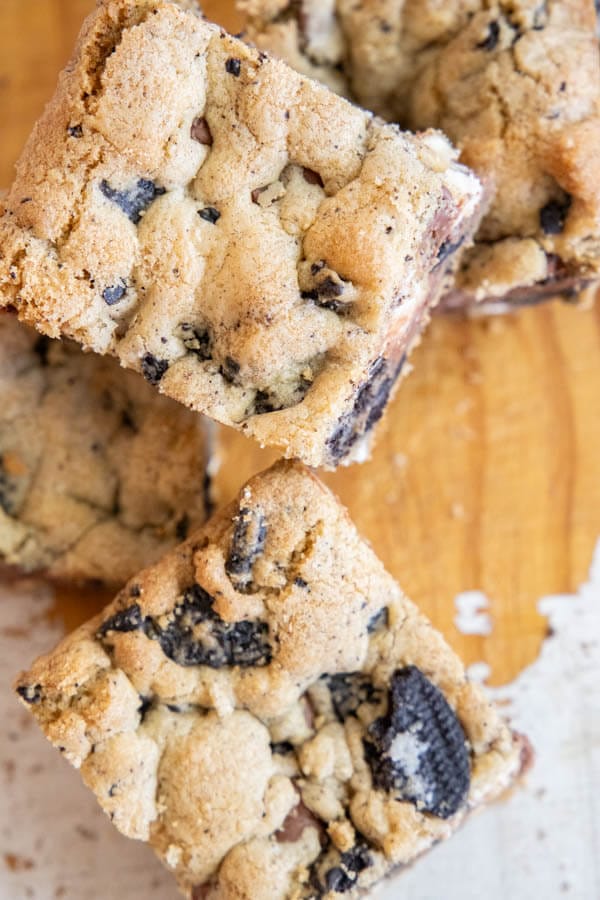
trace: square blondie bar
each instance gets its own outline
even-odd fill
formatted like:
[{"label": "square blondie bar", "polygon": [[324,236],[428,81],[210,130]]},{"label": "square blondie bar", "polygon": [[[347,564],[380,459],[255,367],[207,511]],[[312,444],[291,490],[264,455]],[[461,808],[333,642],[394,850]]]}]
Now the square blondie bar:
[{"label": "square blondie bar", "polygon": [[469,682],[459,659],[391,579],[332,494],[300,463],[282,462],[248,482],[236,501],[155,566],[134,577],[105,611],[20,675],[16,690],[51,742],[76,767],[120,832],[150,843],[189,900],[297,900],[305,898],[355,897],[453,833],[471,811],[501,795],[520,775],[528,759],[527,741],[512,732],[478,686]]},{"label": "square blondie bar", "polygon": [[600,141],[600,55],[596,29],[596,15],[593,0],[509,0],[454,0],[399,3],[395,0],[242,0],[239,5],[249,14],[249,36],[259,47],[271,50],[304,73],[320,79],[385,118],[412,129],[440,128],[461,148],[461,160],[480,174],[490,192],[490,203],[473,247],[465,255],[454,286],[443,300],[446,307],[485,303],[490,306],[531,304],[557,295],[571,301],[600,281],[600,175],[595,158]]},{"label": "square blondie bar", "polygon": [[121,371],[115,360],[84,353],[74,343],[49,340],[4,311],[0,322],[0,564],[23,573],[41,572],[59,581],[98,581],[118,588],[140,569],[158,560],[165,552],[204,522],[210,511],[211,422],[162,396],[134,374]]},{"label": "square blondie bar", "polygon": [[369,434],[380,417],[406,359],[480,218],[483,190],[476,176],[455,162],[455,151],[439,132],[412,136],[380,121],[174,3],[163,0],[103,0],[84,26],[74,57],[61,76],[58,89],[25,148],[0,221],[0,303],[49,336],[69,336],[97,353],[116,355],[123,366],[139,371],[164,394],[312,465],[333,466],[366,456]]}]

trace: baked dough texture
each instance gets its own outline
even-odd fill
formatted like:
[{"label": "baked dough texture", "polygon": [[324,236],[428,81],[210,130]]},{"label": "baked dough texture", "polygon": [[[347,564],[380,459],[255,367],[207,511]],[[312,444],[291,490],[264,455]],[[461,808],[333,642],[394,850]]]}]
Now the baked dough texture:
[{"label": "baked dough texture", "polygon": [[114,360],[84,353],[72,342],[50,340],[3,311],[0,315],[0,563],[25,573],[39,572],[63,582],[97,581],[120,588],[139,569],[157,561],[165,552],[204,522],[210,510],[211,422],[160,395],[136,375],[122,371]]},{"label": "baked dough texture", "polygon": [[165,0],[103,0],[85,24],[74,55],[24,151],[0,221],[0,304],[16,308],[19,317],[51,337],[67,336],[98,353],[115,355],[124,367],[139,371],[164,394],[312,465],[333,467],[368,455],[368,437],[381,416],[405,363],[482,213],[483,187],[475,175],[455,161],[456,152],[440,132],[409,135],[338,98],[335,94],[204,21],[197,13]]},{"label": "baked dough texture", "polygon": [[18,678],[17,692],[50,740],[77,769],[117,828],[131,838],[149,842],[190,900],[300,900],[304,898],[353,898],[453,833],[471,811],[501,795],[522,771],[527,758],[527,742],[512,732],[478,686],[469,682],[459,659],[404,594],[358,534],[334,496],[300,463],[283,461],[247,483],[235,502],[157,564],[133,578],[103,613],[77,631]]},{"label": "baked dough texture", "polygon": [[600,270],[600,171],[595,158],[600,141],[600,60],[594,3],[587,0],[377,0],[242,0],[239,5],[249,14],[249,38],[262,48],[268,48],[304,73],[321,80],[390,121],[414,130],[433,127],[442,129],[461,150],[461,161],[475,169],[489,187],[490,203],[473,248],[466,252],[455,284],[442,304],[451,307],[485,303],[490,306],[529,304],[560,295],[571,302],[598,283]]}]

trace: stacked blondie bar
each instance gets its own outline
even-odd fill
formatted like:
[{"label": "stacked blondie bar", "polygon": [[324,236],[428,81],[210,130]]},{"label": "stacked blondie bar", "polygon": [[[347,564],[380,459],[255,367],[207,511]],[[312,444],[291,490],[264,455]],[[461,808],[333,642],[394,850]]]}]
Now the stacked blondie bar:
[{"label": "stacked blondie bar", "polygon": [[[150,843],[189,900],[294,900],[358,896],[454,832],[472,811],[503,794],[525,771],[531,751],[466,675],[461,662],[400,589],[308,466],[330,468],[367,459],[375,431],[436,306],[518,304],[561,293],[573,297],[600,279],[600,184],[592,154],[599,128],[600,68],[593,3],[419,3],[247,0],[252,47],[204,20],[195,3],[170,0],[101,0],[81,31],[75,53],[17,165],[16,180],[0,207],[0,365],[5,401],[0,416],[0,554],[4,565],[78,583],[98,580],[119,590],[112,605],[19,676],[16,690],[49,739],[75,767],[123,835]],[[238,429],[287,457],[242,487],[234,504],[212,515],[212,436],[215,422]]]},{"label": "stacked blondie bar", "polygon": [[440,128],[460,147],[462,161],[476,170],[488,188],[488,204],[472,247],[467,250],[445,303],[451,307],[484,303],[502,307],[513,304],[528,304],[559,295],[575,301],[585,286],[597,282],[600,262],[598,227],[600,200],[595,152],[600,141],[599,69],[595,5],[587,0],[428,0],[400,3],[395,0],[237,0],[250,16],[250,36],[258,46],[271,50],[299,70],[328,83],[333,90],[353,98],[386,119],[413,129]]}]

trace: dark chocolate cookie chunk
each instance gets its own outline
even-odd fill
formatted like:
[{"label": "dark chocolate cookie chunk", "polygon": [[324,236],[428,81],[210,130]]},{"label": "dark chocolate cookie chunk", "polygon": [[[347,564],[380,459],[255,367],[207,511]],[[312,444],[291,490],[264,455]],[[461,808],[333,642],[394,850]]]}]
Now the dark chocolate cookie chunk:
[{"label": "dark chocolate cookie chunk", "polygon": [[169,368],[169,364],[167,360],[159,359],[148,353],[142,359],[142,372],[147,381],[153,385],[157,385]]},{"label": "dark chocolate cookie chunk", "polygon": [[[338,313],[348,312],[349,304],[343,300],[347,284],[335,273],[329,272],[325,272],[323,276],[317,280],[316,286],[312,290],[304,291],[301,295],[302,299],[313,301],[319,307]],[[318,265],[313,266],[312,273],[316,277],[324,267],[324,263],[320,268]]]},{"label": "dark chocolate cookie chunk", "polygon": [[349,715],[355,715],[359,707],[364,703],[377,704],[382,700],[382,692],[375,687],[369,677],[358,673],[352,674],[339,674],[325,677],[330,692],[332,705],[338,720],[342,723]]},{"label": "dark chocolate cookie chunk", "polygon": [[195,327],[188,323],[185,323],[180,326],[180,332],[183,343],[187,350],[196,354],[200,360],[207,361],[211,359],[211,340],[209,332],[205,329]]},{"label": "dark chocolate cookie chunk", "polygon": [[109,639],[111,632],[124,633],[140,630],[149,638],[158,642],[164,654],[176,664],[184,667],[204,665],[214,669],[236,666],[247,667],[259,667],[268,665],[272,657],[268,625],[264,622],[242,621],[231,623],[224,621],[213,609],[214,600],[200,585],[196,584],[186,591],[181,602],[175,606],[167,624],[150,616],[142,617],[139,605],[135,604],[107,620],[98,631],[99,639]]},{"label": "dark chocolate cookie chunk", "polygon": [[109,286],[102,291],[102,296],[107,305],[111,306],[116,304],[124,297],[127,292],[127,285],[122,279],[119,283]]},{"label": "dark chocolate cookie chunk", "polygon": [[17,693],[27,704],[34,705],[42,703],[42,690],[41,685],[38,684],[34,685],[21,685],[16,688]]},{"label": "dark chocolate cookie chunk", "polygon": [[368,625],[368,630],[369,634],[373,634],[378,631],[382,630],[389,625],[389,611],[387,607],[383,607],[377,614],[373,616]]},{"label": "dark chocolate cookie chunk", "polygon": [[563,200],[552,200],[543,207],[540,212],[540,224],[544,233],[548,235],[557,235],[562,233],[564,229],[566,220],[568,214],[572,203],[572,199],[570,195],[566,195]]},{"label": "dark chocolate cookie chunk", "polygon": [[205,207],[198,212],[200,218],[212,224],[216,224],[221,217],[221,213],[214,207]]},{"label": "dark chocolate cookie chunk", "polygon": [[236,360],[229,356],[227,356],[221,365],[220,372],[222,376],[228,384],[238,384],[239,374],[241,370],[241,366]]},{"label": "dark chocolate cookie chunk", "polygon": [[15,513],[15,507],[17,491],[17,486],[14,477],[8,472],[6,462],[3,456],[0,456],[0,507],[6,514],[11,515]]},{"label": "dark chocolate cookie chunk", "polygon": [[280,398],[276,392],[260,389],[256,392],[252,414],[257,415],[262,415],[294,407],[302,403],[306,397],[314,381],[305,378],[301,376],[294,391],[284,399]]},{"label": "dark chocolate cookie chunk", "polygon": [[310,884],[318,892],[317,897],[323,897],[331,892],[340,893],[348,893],[356,887],[360,874],[372,865],[372,857],[368,846],[365,842],[360,842],[346,852],[340,852],[333,847],[326,851],[312,866],[310,876]]},{"label": "dark chocolate cookie chunk", "polygon": [[282,408],[277,401],[268,391],[258,390],[255,397],[254,406],[254,413],[257,415],[267,414],[278,410]]},{"label": "dark chocolate cookie chunk", "polygon": [[333,460],[338,461],[346,456],[360,439],[368,434],[382,417],[396,380],[402,371],[406,356],[404,355],[396,365],[382,357],[372,367],[368,378],[357,392],[352,409],[341,420],[335,432],[328,441],[328,450]]},{"label": "dark chocolate cookie chunk", "polygon": [[223,621],[213,608],[213,599],[199,585],[195,585],[186,592],[183,602],[173,610],[173,619],[166,628],[162,629],[154,625],[161,648],[167,656],[179,665],[186,666],[205,665],[216,669],[229,666],[258,667],[269,665],[272,657],[268,626],[266,622],[244,621],[230,623]]},{"label": "dark chocolate cookie chunk", "polygon": [[490,52],[496,48],[498,44],[500,33],[500,26],[498,21],[492,20],[488,26],[488,32],[485,38],[475,46],[479,49]]},{"label": "dark chocolate cookie chunk", "polygon": [[165,189],[159,187],[147,179],[139,179],[134,186],[127,190],[120,190],[113,188],[105,179],[100,182],[100,190],[105,197],[116,204],[127,216],[133,224],[137,225],[141,220],[143,214],[157,198],[165,193]]},{"label": "dark chocolate cookie chunk", "polygon": [[288,741],[280,741],[278,742],[271,742],[271,749],[274,754],[283,755],[283,756],[295,753],[294,745]]},{"label": "dark chocolate cookie chunk", "polygon": [[413,665],[395,672],[390,685],[388,713],[373,723],[368,730],[368,738],[364,742],[366,757],[372,773],[375,786],[392,793],[400,800],[412,802],[420,809],[445,819],[455,814],[465,804],[470,782],[470,761],[468,748],[463,728],[441,691]]},{"label": "dark chocolate cookie chunk", "polygon": [[98,631],[98,636],[102,637],[112,632],[127,633],[142,629],[144,622],[139,604],[135,604],[112,616],[103,623]]},{"label": "dark chocolate cookie chunk", "polygon": [[229,555],[226,562],[226,571],[232,582],[238,591],[245,592],[251,589],[253,567],[256,561],[263,553],[267,536],[267,524],[260,510],[247,508],[241,508],[236,519]]},{"label": "dark chocolate cookie chunk", "polygon": [[239,77],[241,72],[241,61],[236,58],[229,58],[226,62],[225,66],[227,73],[236,76],[234,77]]}]

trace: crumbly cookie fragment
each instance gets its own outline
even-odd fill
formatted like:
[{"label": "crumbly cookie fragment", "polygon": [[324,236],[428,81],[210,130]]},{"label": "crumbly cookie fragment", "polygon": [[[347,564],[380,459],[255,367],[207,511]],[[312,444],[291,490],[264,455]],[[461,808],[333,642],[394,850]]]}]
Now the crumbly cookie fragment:
[{"label": "crumbly cookie fragment", "polygon": [[76,766],[108,815],[124,834],[150,843],[190,900],[283,900],[347,895],[351,899],[452,833],[472,809],[500,795],[521,773],[526,759],[524,740],[513,734],[478,686],[468,682],[461,662],[397,586],[356,531],[332,494],[302,464],[282,462],[248,482],[236,501],[162,561],[130,581],[111,606],[19,677],[17,691],[53,744]]},{"label": "crumbly cookie fragment", "polygon": [[477,302],[528,304],[559,295],[570,301],[600,278],[600,177],[595,157],[600,138],[600,61],[594,4],[589,0],[506,0],[453,0],[443,3],[433,0],[399,3],[395,0],[298,0],[246,0],[239,5],[249,14],[251,40],[386,118],[412,129],[439,127],[462,149],[462,162],[474,168],[489,186],[492,199],[473,248],[465,254],[456,284],[442,303],[451,307]]},{"label": "crumbly cookie fragment", "polygon": [[0,378],[2,405],[0,412],[0,562],[26,572],[42,571],[56,579],[74,581],[96,580],[119,587],[139,569],[158,560],[167,550],[202,524],[209,513],[210,491],[209,478],[210,422],[157,394],[135,374],[122,372],[115,361],[84,354],[75,344],[50,340],[22,324],[12,314],[0,314]]},{"label": "crumbly cookie fragment", "polygon": [[311,464],[331,466],[365,456],[365,439],[380,417],[406,358],[481,215],[482,186],[474,175],[456,163],[453,147],[437,132],[414,137],[385,124],[167,0],[104,0],[86,23],[74,57],[22,156],[0,225],[0,303],[16,307],[20,317],[50,336],[67,335],[99,353],[112,353],[168,396]]}]

